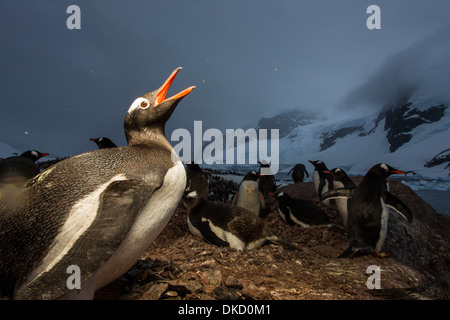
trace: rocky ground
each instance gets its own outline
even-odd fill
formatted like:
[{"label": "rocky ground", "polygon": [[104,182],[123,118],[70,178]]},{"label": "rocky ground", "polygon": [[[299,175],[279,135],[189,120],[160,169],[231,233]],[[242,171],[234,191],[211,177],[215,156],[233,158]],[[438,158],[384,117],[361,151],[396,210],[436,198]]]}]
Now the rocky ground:
[{"label": "rocky ground", "polygon": [[[125,300],[302,300],[359,300],[380,299],[371,295],[366,285],[369,275],[366,268],[373,265],[381,267],[381,288],[400,288],[416,286],[432,280],[441,273],[450,269],[450,217],[438,214],[408,187],[396,181],[390,181],[390,191],[406,203],[414,214],[414,220],[411,225],[392,212],[389,219],[387,239],[383,248],[389,257],[362,256],[351,259],[337,259],[338,255],[348,246],[348,238],[328,228],[305,229],[299,226],[289,226],[278,215],[276,202],[268,198],[267,203],[272,210],[264,219],[276,234],[301,247],[303,252],[289,251],[273,244],[245,252],[241,252],[211,245],[192,235],[188,230],[185,210],[180,206],[166,227],[137,263],[122,277],[96,293],[96,300],[116,299]],[[321,206],[328,214],[334,223],[342,225],[337,212],[319,203],[312,183],[297,183],[281,188],[292,196],[310,200]],[[355,183],[359,182],[362,177],[355,177]]]}]

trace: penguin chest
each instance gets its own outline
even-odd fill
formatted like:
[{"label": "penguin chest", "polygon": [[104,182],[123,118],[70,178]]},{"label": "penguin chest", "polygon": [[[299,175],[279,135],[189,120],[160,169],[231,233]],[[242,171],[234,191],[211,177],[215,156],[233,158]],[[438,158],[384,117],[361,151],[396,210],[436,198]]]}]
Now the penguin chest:
[{"label": "penguin chest", "polygon": [[251,211],[257,215],[259,215],[261,205],[259,201],[259,187],[257,182],[251,181],[245,181],[241,183],[239,191],[239,196],[236,203],[239,207],[245,208]]},{"label": "penguin chest", "polygon": [[319,172],[316,170],[314,170],[313,175],[313,180],[316,193],[320,194],[319,193],[320,177]]},{"label": "penguin chest", "polygon": [[97,288],[101,287],[120,276],[132,266],[160,233],[168,222],[176,208],[183,194],[186,183],[186,176],[184,166],[179,160],[174,166],[169,169],[164,177],[163,185],[159,188],[155,190],[147,202],[142,208],[127,235],[117,250],[106,263],[98,272]]},{"label": "penguin chest", "polygon": [[375,249],[378,251],[380,251],[382,247],[386,237],[387,229],[389,214],[389,209],[386,205],[382,198],[380,196],[381,207],[381,211],[380,228],[378,240]]}]

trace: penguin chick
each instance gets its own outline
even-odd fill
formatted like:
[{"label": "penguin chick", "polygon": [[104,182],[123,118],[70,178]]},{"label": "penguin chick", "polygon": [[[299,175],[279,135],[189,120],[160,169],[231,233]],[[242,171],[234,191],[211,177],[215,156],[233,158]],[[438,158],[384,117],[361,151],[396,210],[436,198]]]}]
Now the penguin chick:
[{"label": "penguin chick", "polygon": [[348,199],[348,220],[347,224],[350,241],[349,247],[339,256],[340,258],[353,257],[357,254],[368,253],[374,253],[375,255],[382,256],[381,250],[386,236],[389,211],[389,207],[409,222],[412,222],[413,216],[408,207],[399,199],[387,191],[387,178],[393,174],[404,174],[404,171],[397,170],[384,163],[380,163],[372,167],[364,177],[360,184],[355,188],[344,188],[331,190],[323,195],[323,199],[336,199],[341,198]]},{"label": "penguin chick", "polygon": [[289,175],[292,171],[292,178],[294,182],[294,183],[303,182],[304,180],[305,174],[308,179],[309,175],[308,172],[306,169],[305,165],[301,164],[297,164],[286,174]]},{"label": "penguin chick", "polygon": [[[124,118],[124,130],[128,146],[113,148],[98,149],[71,157],[57,163],[31,180],[23,191],[22,203],[13,210],[0,209],[0,297],[14,299],[92,299],[96,290],[115,280],[131,268],[167,224],[182,197],[186,182],[186,176],[183,165],[164,135],[165,124],[181,100],[192,91],[194,86],[166,99],[167,91],[181,68],[177,68],[159,89],[141,96],[133,101]],[[70,271],[79,280],[80,288],[76,289],[67,285],[71,276]]]},{"label": "penguin chick", "polygon": [[233,197],[232,204],[236,205],[240,207],[245,208],[252,212],[256,215],[260,217],[265,216],[265,202],[264,197],[260,189],[258,181],[259,176],[255,171],[251,171],[245,175],[239,186],[238,190]]},{"label": "penguin chick", "polygon": [[190,179],[197,174],[192,172],[189,167],[186,167],[187,180],[199,182],[199,184],[191,183],[189,189],[185,190],[183,201],[188,211],[187,221],[189,229],[192,234],[197,236],[216,246],[226,246],[241,251],[254,249],[268,243],[272,243],[280,245],[289,250],[294,250],[301,251],[301,249],[287,241],[276,236],[267,226],[263,220],[247,209],[227,203],[212,202],[207,200],[207,194],[204,179]]},{"label": "penguin chick", "polygon": [[100,137],[98,138],[91,138],[88,140],[95,142],[99,149],[108,148],[113,148],[118,146],[108,138],[106,137]]},{"label": "penguin chick", "polygon": [[367,291],[374,296],[390,300],[450,300],[450,271],[447,271],[436,278],[432,281],[424,285],[416,287],[406,288],[379,289],[371,290]]}]

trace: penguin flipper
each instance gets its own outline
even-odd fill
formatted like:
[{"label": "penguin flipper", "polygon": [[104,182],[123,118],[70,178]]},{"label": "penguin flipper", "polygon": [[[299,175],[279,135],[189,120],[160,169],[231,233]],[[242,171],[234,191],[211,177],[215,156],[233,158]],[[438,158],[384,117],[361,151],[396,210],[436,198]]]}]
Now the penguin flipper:
[{"label": "penguin flipper", "polygon": [[343,199],[351,198],[354,192],[355,188],[339,188],[337,189],[333,189],[328,191],[321,196],[321,201],[332,199],[345,198]]},{"label": "penguin flipper", "polygon": [[297,251],[302,252],[303,250],[299,247],[293,244],[288,241],[278,237],[270,237],[270,238],[266,240],[270,243],[271,243],[282,246],[284,249],[293,251]]},{"label": "penguin flipper", "polygon": [[413,218],[412,212],[409,209],[402,201],[390,193],[386,191],[383,195],[383,200],[388,207],[392,209],[400,215],[406,220],[409,222],[412,222]]},{"label": "penguin flipper", "polygon": [[[53,262],[53,266],[47,272],[43,272],[19,291],[15,298],[20,299],[55,299],[63,297],[72,291],[67,285],[71,275],[68,271],[69,266],[79,266],[81,287],[83,290],[83,283],[93,276],[98,269],[111,257],[126,236],[143,204],[135,200],[139,198],[138,190],[150,194],[152,190],[144,188],[136,188],[139,184],[133,180],[118,180],[110,183],[100,196],[97,214],[92,223],[84,233],[73,243],[72,247],[65,249],[66,253],[57,261]],[[47,288],[44,293],[41,288]]]}]

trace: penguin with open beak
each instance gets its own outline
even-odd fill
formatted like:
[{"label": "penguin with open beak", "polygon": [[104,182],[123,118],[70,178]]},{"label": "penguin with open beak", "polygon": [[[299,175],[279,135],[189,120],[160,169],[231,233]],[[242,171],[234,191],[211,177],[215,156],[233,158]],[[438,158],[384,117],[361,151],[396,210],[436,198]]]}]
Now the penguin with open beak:
[{"label": "penguin with open beak", "polygon": [[[124,274],[140,257],[165,227],[182,197],[186,183],[184,166],[164,135],[165,124],[181,100],[189,94],[195,87],[188,88],[167,99],[166,94],[181,68],[177,68],[159,89],[141,96],[134,100],[125,116],[124,125],[127,146],[94,150],[60,161],[28,182],[20,205],[6,212],[0,208],[0,297],[14,299],[92,299],[96,290],[106,285]],[[79,285],[68,285],[73,276]]]},{"label": "penguin with open beak", "polygon": [[372,167],[367,173],[359,185],[355,188],[346,188],[334,189],[324,194],[322,199],[348,199],[348,219],[347,223],[350,245],[339,257],[344,258],[351,258],[358,254],[372,253],[379,257],[387,256],[380,251],[384,243],[387,231],[387,226],[389,214],[389,209],[392,209],[409,222],[412,222],[413,216],[408,207],[399,199],[390,193],[387,188],[387,178],[393,174],[403,174],[406,172],[395,169],[383,162]]}]

